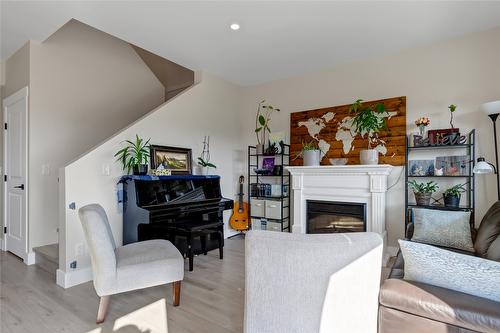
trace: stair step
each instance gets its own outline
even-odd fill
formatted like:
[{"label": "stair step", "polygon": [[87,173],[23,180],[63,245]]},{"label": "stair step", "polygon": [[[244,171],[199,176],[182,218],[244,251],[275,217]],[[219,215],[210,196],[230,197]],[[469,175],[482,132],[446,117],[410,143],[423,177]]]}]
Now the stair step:
[{"label": "stair step", "polygon": [[59,255],[59,249],[58,244],[51,244],[47,245],[34,248],[33,249],[37,256],[41,256],[50,261],[56,263],[58,263]]},{"label": "stair step", "polygon": [[47,272],[55,276],[57,270],[59,265],[58,258],[59,260],[59,251],[58,244],[51,244],[49,245],[42,246],[32,249],[36,254],[36,265]]}]

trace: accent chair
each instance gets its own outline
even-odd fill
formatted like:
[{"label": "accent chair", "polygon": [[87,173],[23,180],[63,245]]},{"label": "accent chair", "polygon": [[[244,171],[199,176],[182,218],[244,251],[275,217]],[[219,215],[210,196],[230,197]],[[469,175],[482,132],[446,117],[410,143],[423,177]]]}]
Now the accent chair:
[{"label": "accent chair", "polygon": [[169,283],[173,283],[173,306],[179,306],[181,284],[184,274],[184,261],[182,255],[170,241],[158,239],[134,243],[119,247],[116,246],[105,210],[98,204],[90,204],[79,209],[79,215],[89,250],[92,266],[95,291],[100,298],[100,302],[96,323],[102,323],[105,319],[111,295],[155,286]]}]

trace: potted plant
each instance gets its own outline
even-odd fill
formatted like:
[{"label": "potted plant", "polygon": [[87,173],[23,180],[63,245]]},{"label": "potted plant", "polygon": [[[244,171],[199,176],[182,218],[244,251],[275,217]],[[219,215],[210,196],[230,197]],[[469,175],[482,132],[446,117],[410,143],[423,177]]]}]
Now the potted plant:
[{"label": "potted plant", "polygon": [[457,106],[453,104],[452,104],[448,106],[448,108],[450,112],[450,122],[451,130],[449,134],[446,134],[448,135],[450,144],[452,143],[450,142],[457,142],[458,137],[460,137],[460,133],[459,129],[456,129],[453,124],[453,115],[457,108]]},{"label": "potted plant", "polygon": [[115,153],[114,157],[117,157],[117,161],[121,162],[124,170],[127,170],[128,175],[132,169],[134,175],[146,175],[148,171],[148,166],[150,154],[149,147],[150,138],[146,142],[136,134],[135,142],[128,140],[124,141],[127,145]]},{"label": "potted plant", "polygon": [[209,145],[210,141],[210,137],[205,135],[203,143],[203,150],[201,154],[197,159],[198,161],[198,165],[201,170],[200,174],[207,175],[208,173],[208,169],[211,168],[216,168],[216,164],[210,163],[210,149]]},{"label": "potted plant", "polygon": [[317,142],[314,140],[310,141],[312,142],[307,143],[303,142],[302,145],[302,149],[301,153],[303,158],[303,165],[306,166],[318,166],[320,165],[321,155],[321,151],[318,146]]},{"label": "potted plant", "polygon": [[435,182],[431,181],[424,183],[419,183],[414,180],[408,182],[409,187],[413,190],[415,197],[417,205],[422,206],[430,206],[430,201],[432,194],[436,192],[439,187]]},{"label": "potted plant", "polygon": [[362,104],[362,99],[359,99],[350,106],[349,113],[354,113],[351,129],[362,137],[367,136],[368,142],[368,149],[360,151],[360,164],[378,164],[378,152],[376,149],[372,149],[372,144],[377,142],[378,133],[382,130],[387,128],[386,119],[389,115],[383,104],[379,103],[375,105],[375,109],[369,106],[364,107]]},{"label": "potted plant", "polygon": [[269,126],[269,121],[270,123],[272,113],[275,111],[279,112],[281,110],[272,106],[264,104],[266,100],[262,100],[258,106],[258,110],[256,116],[256,127],[255,132],[257,139],[257,147],[256,145],[257,154],[263,154],[264,150],[264,145],[266,141],[266,133],[271,133]]},{"label": "potted plant", "polygon": [[448,207],[458,207],[460,203],[461,193],[462,193],[466,192],[465,185],[467,184],[457,184],[445,190],[443,194],[444,205]]}]

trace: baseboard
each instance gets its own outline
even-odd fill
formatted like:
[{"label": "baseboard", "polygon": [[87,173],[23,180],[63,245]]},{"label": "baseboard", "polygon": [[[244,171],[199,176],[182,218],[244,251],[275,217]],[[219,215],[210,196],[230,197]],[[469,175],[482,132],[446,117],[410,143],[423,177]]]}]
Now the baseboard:
[{"label": "baseboard", "polygon": [[25,256],[25,258],[23,258],[26,265],[34,265],[36,262],[36,253],[34,252],[28,252]]},{"label": "baseboard", "polygon": [[93,280],[92,271],[91,267],[79,269],[68,272],[65,272],[57,268],[56,275],[56,283],[63,288],[69,288]]}]

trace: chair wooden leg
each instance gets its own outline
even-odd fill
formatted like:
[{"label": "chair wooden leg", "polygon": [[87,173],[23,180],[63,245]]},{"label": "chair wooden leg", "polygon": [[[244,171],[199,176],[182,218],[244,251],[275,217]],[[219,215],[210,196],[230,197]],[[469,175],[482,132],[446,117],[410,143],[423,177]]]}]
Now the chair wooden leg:
[{"label": "chair wooden leg", "polygon": [[103,323],[106,317],[109,305],[110,300],[110,296],[108,295],[109,296],[104,296],[100,297],[100,301],[99,306],[96,323],[99,324]]},{"label": "chair wooden leg", "polygon": [[173,282],[172,287],[173,285],[173,305],[175,306],[179,306],[180,302],[181,283],[181,281],[175,281],[177,282]]}]

